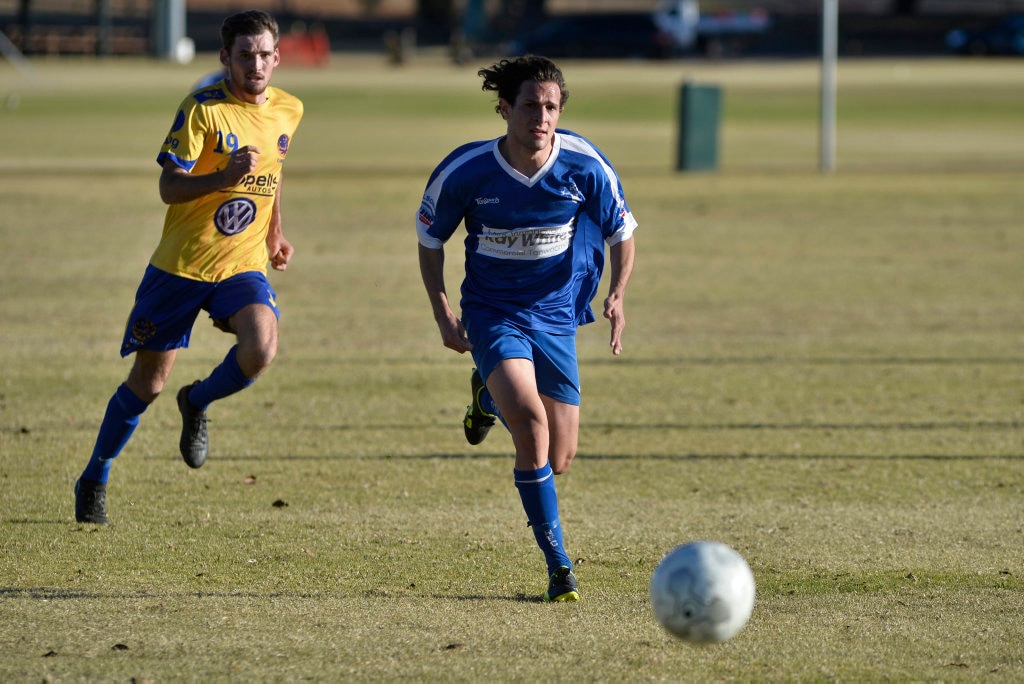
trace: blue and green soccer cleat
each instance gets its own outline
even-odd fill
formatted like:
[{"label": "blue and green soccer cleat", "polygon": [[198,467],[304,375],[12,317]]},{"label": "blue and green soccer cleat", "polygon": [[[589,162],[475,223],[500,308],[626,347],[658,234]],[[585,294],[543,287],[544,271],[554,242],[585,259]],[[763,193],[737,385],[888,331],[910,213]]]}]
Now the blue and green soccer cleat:
[{"label": "blue and green soccer cleat", "polygon": [[561,566],[554,571],[551,575],[548,589],[542,598],[547,602],[574,602],[580,600],[577,581],[571,569],[566,566]]}]

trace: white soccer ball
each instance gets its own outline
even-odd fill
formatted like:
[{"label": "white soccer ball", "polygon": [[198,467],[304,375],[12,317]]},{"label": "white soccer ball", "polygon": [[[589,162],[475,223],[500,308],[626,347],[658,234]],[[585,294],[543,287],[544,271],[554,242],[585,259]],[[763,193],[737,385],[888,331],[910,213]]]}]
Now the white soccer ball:
[{"label": "white soccer ball", "polygon": [[738,552],[724,544],[712,541],[697,541],[677,547],[663,558],[652,575],[650,589],[653,611],[656,618],[667,631],[682,639],[697,643],[717,643],[726,641],[737,634],[746,624],[753,610],[755,598],[755,581],[747,562]]}]

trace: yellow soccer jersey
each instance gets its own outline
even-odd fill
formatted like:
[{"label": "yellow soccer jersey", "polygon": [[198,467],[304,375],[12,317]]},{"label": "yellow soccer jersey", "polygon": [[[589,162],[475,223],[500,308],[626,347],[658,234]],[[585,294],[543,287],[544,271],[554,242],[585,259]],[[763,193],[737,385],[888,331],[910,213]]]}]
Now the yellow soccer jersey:
[{"label": "yellow soccer jersey", "polygon": [[303,112],[303,102],[284,91],[271,87],[266,88],[266,102],[257,106],[234,98],[222,80],[213,86],[195,91],[183,101],[157,158],[161,167],[168,159],[191,173],[208,174],[224,168],[232,151],[248,145],[261,150],[256,169],[233,188],[213,193],[190,202],[169,205],[160,242],[151,259],[152,265],[167,272],[195,280],[218,282],[239,273],[253,271],[266,273],[268,258],[266,238],[284,161]]}]

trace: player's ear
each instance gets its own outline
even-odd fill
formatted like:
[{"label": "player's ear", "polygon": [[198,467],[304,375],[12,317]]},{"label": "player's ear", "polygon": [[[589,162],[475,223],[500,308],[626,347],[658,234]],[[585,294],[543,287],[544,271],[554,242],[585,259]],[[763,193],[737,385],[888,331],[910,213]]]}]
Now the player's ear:
[{"label": "player's ear", "polygon": [[510,114],[511,106],[509,102],[503,98],[499,98],[498,103],[499,112],[503,119],[508,120]]},{"label": "player's ear", "polygon": [[219,55],[220,63],[225,66],[229,66],[229,54],[227,50],[221,47]]}]

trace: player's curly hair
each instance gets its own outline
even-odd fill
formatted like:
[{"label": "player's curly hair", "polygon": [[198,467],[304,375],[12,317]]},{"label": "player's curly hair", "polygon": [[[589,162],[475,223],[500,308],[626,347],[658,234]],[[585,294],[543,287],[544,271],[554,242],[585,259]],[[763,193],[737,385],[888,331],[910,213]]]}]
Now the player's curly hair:
[{"label": "player's curly hair", "polygon": [[279,27],[273,16],[267,12],[260,10],[245,10],[233,14],[224,19],[220,31],[223,49],[231,52],[237,36],[252,36],[259,35],[268,30],[272,35],[275,48],[278,44],[279,38]]},{"label": "player's curly hair", "polygon": [[[560,107],[564,107],[569,97],[562,72],[558,66],[548,58],[534,55],[527,55],[509,59],[503,59],[488,68],[480,69],[477,74],[483,78],[482,91],[496,91],[499,98],[513,104],[518,96],[521,83],[530,80],[540,83],[552,82],[559,86],[561,93]],[[494,107],[496,112],[501,113],[500,103]]]}]

